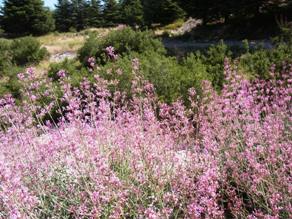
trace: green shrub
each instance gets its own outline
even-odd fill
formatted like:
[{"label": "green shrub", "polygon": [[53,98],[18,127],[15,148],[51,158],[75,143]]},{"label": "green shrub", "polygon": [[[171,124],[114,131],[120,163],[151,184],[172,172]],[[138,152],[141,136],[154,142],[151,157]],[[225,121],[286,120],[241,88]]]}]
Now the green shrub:
[{"label": "green shrub", "polygon": [[59,63],[52,63],[49,67],[48,73],[48,77],[52,79],[54,81],[52,82],[57,82],[59,79],[58,73],[60,70],[64,70],[69,78],[69,79],[73,86],[78,86],[81,81],[85,78],[88,78],[93,77],[93,73],[91,72],[90,72],[79,63],[74,60],[65,59],[63,62]]},{"label": "green shrub", "polygon": [[111,32],[108,36],[104,38],[100,38],[99,36],[92,34],[87,40],[84,45],[79,51],[79,59],[81,63],[87,62],[88,57],[96,57],[98,64],[105,64],[107,61],[107,57],[105,53],[105,49],[110,46],[114,47],[116,52],[119,56],[123,56],[128,55],[132,52],[142,53],[146,51],[155,51],[160,54],[165,54],[166,52],[165,48],[160,40],[154,38],[152,32],[147,32],[135,31],[130,28],[124,28],[124,29]]},{"label": "green shrub", "polygon": [[98,70],[96,68],[92,73],[78,63],[71,60],[67,60],[61,63],[51,64],[49,72],[49,77],[53,79],[53,81],[57,81],[59,78],[57,74],[61,69],[66,71],[73,85],[77,86],[85,77],[92,81],[94,74],[98,74],[103,78],[109,81],[117,79],[119,83],[111,88],[113,92],[117,90],[124,91],[130,95],[131,83],[134,77],[132,66],[132,61],[134,58],[138,58],[140,63],[140,68],[139,72],[140,76],[153,84],[160,100],[167,102],[172,102],[180,98],[187,102],[188,93],[188,89],[194,86],[198,92],[201,88],[200,84],[202,80],[208,80],[210,77],[207,72],[207,68],[203,61],[202,57],[197,54],[192,54],[186,57],[180,64],[175,57],[168,57],[160,53],[153,51],[147,51],[143,53],[132,52],[118,59],[114,62],[108,62]]},{"label": "green shrub", "polygon": [[11,49],[11,41],[4,39],[0,39],[0,74],[4,71],[2,70],[9,68],[10,65],[11,67],[12,60]]},{"label": "green shrub", "polygon": [[224,62],[225,58],[230,58],[232,54],[231,50],[228,47],[222,40],[219,44],[210,46],[206,53],[203,55],[199,55],[203,60],[203,62],[206,66],[209,77],[215,89],[219,90],[222,88],[224,81]]},{"label": "green shrub", "polygon": [[46,48],[41,48],[41,45],[39,41],[32,37],[24,37],[22,38],[16,39],[12,41],[11,47],[12,57],[15,64],[23,66],[27,64],[36,64],[38,63],[45,58],[48,54]]},{"label": "green shrub", "polygon": [[11,43],[12,43],[10,40],[2,39],[0,41],[0,97],[6,94],[10,93],[15,97],[19,97],[20,95],[20,86],[18,82],[17,75],[22,69],[17,67],[12,64],[13,62],[11,47]]},{"label": "green shrub", "polygon": [[141,57],[141,69],[143,76],[151,82],[155,87],[156,91],[159,96],[161,100],[168,102],[172,102],[180,98],[186,101],[188,94],[188,89],[192,87],[199,89],[200,85],[202,79],[207,79],[206,69],[201,59],[197,58],[195,55],[191,55],[184,60],[181,64],[173,57],[167,57],[157,53],[153,52],[149,52]]},{"label": "green shrub", "polygon": [[274,63],[279,71],[282,66],[283,62],[291,63],[292,55],[292,48],[289,44],[285,43],[280,43],[276,45],[275,46],[275,47],[269,50],[265,49],[262,49],[256,50],[252,52],[248,52],[241,57],[240,60],[239,66],[242,71],[252,77],[267,79],[269,76],[269,70],[272,65]]},{"label": "green shrub", "polygon": [[74,60],[65,59],[63,62],[58,63],[54,63],[50,64],[48,72],[48,77],[52,79],[54,81],[58,81],[59,79],[59,77],[57,73],[61,70],[63,70],[67,72],[69,74],[75,74],[75,72],[77,72],[79,67],[78,63]]},{"label": "green shrub", "polygon": [[[208,79],[205,66],[200,58],[194,55],[191,55],[184,60],[181,64],[173,57],[167,57],[153,51],[149,51],[142,54],[134,53],[119,59],[113,63],[107,63],[100,72],[100,75],[107,80],[118,79],[120,83],[114,89],[125,91],[130,93],[131,85],[131,81],[134,77],[131,64],[133,58],[138,58],[140,63],[140,69],[139,74],[154,85],[156,91],[161,101],[172,102],[180,98],[186,101],[189,88],[194,87],[200,90],[200,84],[202,80]],[[122,74],[118,74],[117,72],[122,72]]]},{"label": "green shrub", "polygon": [[23,70],[22,68],[14,66],[10,66],[10,67],[3,70],[1,70],[0,79],[0,97],[6,94],[11,94],[15,97],[19,99],[21,95],[20,90],[21,86],[18,80],[17,75],[19,73]]}]

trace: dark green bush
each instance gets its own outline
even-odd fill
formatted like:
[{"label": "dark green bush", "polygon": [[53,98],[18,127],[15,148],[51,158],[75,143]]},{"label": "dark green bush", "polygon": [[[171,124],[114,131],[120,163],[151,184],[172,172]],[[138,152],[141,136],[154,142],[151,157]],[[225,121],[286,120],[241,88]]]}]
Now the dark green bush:
[{"label": "dark green bush", "polygon": [[12,41],[11,47],[12,57],[15,64],[23,66],[27,64],[36,64],[38,63],[45,58],[48,54],[46,48],[42,48],[40,43],[35,38],[31,37],[24,37],[22,38],[16,39]]},{"label": "dark green bush", "polygon": [[228,47],[222,40],[219,44],[210,46],[209,48],[204,55],[197,54],[199,55],[198,56],[202,58],[203,62],[206,66],[208,75],[212,83],[212,84],[216,90],[220,90],[222,88],[224,81],[224,62],[225,58],[230,58],[232,54],[231,50]]},{"label": "dark green bush", "polygon": [[0,97],[4,95],[5,94],[11,93],[13,96],[18,97],[20,96],[20,91],[19,93],[20,86],[17,79],[17,75],[21,70],[21,68],[16,67],[12,64],[13,60],[11,48],[11,40],[1,39],[0,42]]},{"label": "dark green bush", "polygon": [[87,40],[84,45],[79,51],[79,59],[81,63],[87,62],[88,57],[96,57],[98,64],[104,64],[108,61],[107,57],[105,53],[105,49],[110,46],[114,47],[116,52],[119,56],[123,56],[128,55],[132,52],[142,53],[148,51],[155,51],[160,54],[165,54],[166,52],[165,48],[160,40],[154,38],[152,32],[146,31],[145,32],[139,31],[135,31],[130,28],[124,28],[124,29],[111,32],[107,37],[101,38],[96,35],[91,35]]}]

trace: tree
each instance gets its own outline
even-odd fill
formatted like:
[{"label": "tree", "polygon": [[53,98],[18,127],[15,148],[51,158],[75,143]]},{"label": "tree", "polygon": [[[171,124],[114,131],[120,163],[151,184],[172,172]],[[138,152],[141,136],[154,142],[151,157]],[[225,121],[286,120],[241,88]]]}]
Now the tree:
[{"label": "tree", "polygon": [[4,2],[2,23],[3,29],[8,33],[12,35],[30,35],[28,34],[39,35],[46,34],[54,29],[54,21],[51,13],[49,9],[44,7],[44,4],[42,0],[5,0]]},{"label": "tree", "polygon": [[58,31],[65,32],[69,31],[72,26],[73,28],[72,13],[72,5],[70,1],[68,0],[58,0],[58,3],[54,6],[56,7],[54,16],[56,21],[56,28]]},{"label": "tree", "polygon": [[87,26],[94,27],[99,27],[102,25],[103,21],[101,12],[101,4],[100,0],[91,0],[89,1],[88,1],[86,9],[85,8],[86,20]]},{"label": "tree", "polygon": [[162,1],[161,2],[161,7],[160,5],[161,10],[160,17],[159,21],[163,24],[167,24],[172,22],[180,18],[183,18],[185,15],[185,11],[180,7],[176,1],[172,0],[164,0]]},{"label": "tree", "polygon": [[184,17],[185,13],[183,9],[178,4],[177,0],[142,0],[142,5],[143,3],[145,21],[147,25],[150,25],[154,23],[167,24],[172,22],[176,20],[177,19]]},{"label": "tree", "polygon": [[79,31],[88,27],[101,27],[102,23],[101,5],[100,0],[58,0],[58,5],[57,3],[55,13],[56,25],[58,30],[63,32],[68,31],[73,28],[78,31]]},{"label": "tree", "polygon": [[143,10],[144,15],[144,19],[145,23],[149,26],[154,23],[158,23],[159,21],[160,5],[160,1],[162,0],[142,0]]},{"label": "tree", "polygon": [[123,18],[123,22],[132,26],[139,25],[143,24],[144,20],[143,6],[142,5],[141,0],[125,0],[121,3]]},{"label": "tree", "polygon": [[72,4],[72,17],[73,27],[78,31],[79,31],[86,28],[87,26],[87,16],[85,13],[86,8],[88,8],[88,5],[86,1],[84,0],[71,0]]},{"label": "tree", "polygon": [[105,0],[104,3],[104,7],[103,14],[104,18],[105,26],[113,26],[119,23],[120,19],[120,9],[119,5],[116,0]]}]

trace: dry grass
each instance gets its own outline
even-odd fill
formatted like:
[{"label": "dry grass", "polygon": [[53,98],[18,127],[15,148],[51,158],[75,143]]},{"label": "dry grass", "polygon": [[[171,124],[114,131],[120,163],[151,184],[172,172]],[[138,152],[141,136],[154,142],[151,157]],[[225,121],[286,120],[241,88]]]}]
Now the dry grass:
[{"label": "dry grass", "polygon": [[92,28],[76,33],[52,33],[45,36],[38,37],[38,39],[43,46],[46,47],[50,54],[53,55],[58,53],[71,52],[75,52],[80,48],[81,48],[84,43],[85,39],[92,33],[96,33],[102,37],[106,36],[111,30],[112,29],[106,28]]},{"label": "dry grass", "polygon": [[[89,35],[93,33],[98,34],[99,37],[105,37],[108,33],[117,28],[90,28],[77,33],[53,33],[43,36],[37,38],[42,45],[42,46],[46,48],[51,56],[62,54],[66,52],[70,52],[75,53],[82,47],[86,39]],[[36,71],[40,74],[47,72],[51,63],[49,57],[48,59],[44,60],[34,67],[36,67]]]},{"label": "dry grass", "polygon": [[42,45],[47,48],[48,52],[52,55],[54,54],[61,53],[69,51],[77,51],[83,44],[85,40],[85,35],[76,34],[72,33],[58,34],[53,34],[55,33],[44,36],[38,38]]},{"label": "dry grass", "polygon": [[185,22],[183,19],[179,19],[177,20],[172,23],[165,26],[159,27],[154,31],[155,35],[160,36],[168,32],[174,31],[180,28]]},{"label": "dry grass", "polygon": [[41,75],[45,74],[48,70],[50,65],[50,63],[49,59],[47,59],[42,61],[36,66],[35,67],[36,73],[40,75]]}]

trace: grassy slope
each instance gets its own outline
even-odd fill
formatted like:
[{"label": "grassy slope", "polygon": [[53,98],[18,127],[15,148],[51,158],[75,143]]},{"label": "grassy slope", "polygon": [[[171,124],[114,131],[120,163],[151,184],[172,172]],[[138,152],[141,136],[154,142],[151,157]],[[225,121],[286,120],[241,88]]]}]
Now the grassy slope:
[{"label": "grassy slope", "polygon": [[[62,54],[66,52],[77,53],[77,51],[81,48],[89,34],[92,33],[97,33],[102,37],[106,36],[112,29],[108,28],[92,28],[76,33],[53,33],[43,36],[37,38],[41,43],[44,47],[46,47],[51,57],[58,54]],[[47,60],[43,60],[36,68],[38,72],[45,72],[48,68],[50,64],[50,60],[48,58]]]}]

